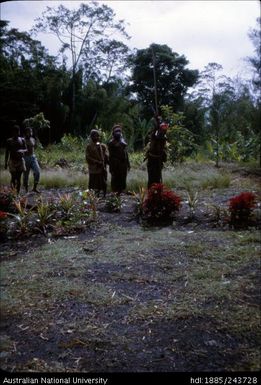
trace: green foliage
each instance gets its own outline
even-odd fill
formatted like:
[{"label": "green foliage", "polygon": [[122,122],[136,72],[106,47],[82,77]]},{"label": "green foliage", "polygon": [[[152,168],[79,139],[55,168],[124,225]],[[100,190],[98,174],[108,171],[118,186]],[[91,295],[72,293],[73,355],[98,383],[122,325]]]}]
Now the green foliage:
[{"label": "green foliage", "polygon": [[134,213],[137,218],[141,217],[143,212],[143,208],[144,202],[146,198],[147,190],[145,187],[141,186],[140,185],[138,192],[133,191],[133,195],[135,199],[135,209]]},{"label": "green foliage", "polygon": [[[62,95],[61,91],[62,87],[66,86],[66,72],[62,71],[57,65],[54,57],[50,56],[40,42],[34,39],[26,32],[21,32],[14,28],[8,29],[8,22],[1,21],[1,30],[0,77],[0,108],[1,106],[0,122],[2,129],[3,139],[7,138],[10,133],[11,126],[15,123],[19,124],[29,117],[34,116],[42,111],[52,125],[52,141],[55,135],[59,136],[58,121],[60,126],[64,123],[65,117],[65,107],[62,102]],[[45,139],[47,144],[50,137],[49,132],[40,139]]]},{"label": "green foliage", "polygon": [[33,130],[34,135],[38,138],[39,136],[39,134],[47,135],[48,136],[49,135],[50,125],[50,121],[46,119],[45,118],[43,112],[40,112],[40,113],[30,118],[24,119],[23,124],[26,127],[31,127]]},{"label": "green foliage", "polygon": [[61,139],[60,144],[59,142],[58,147],[61,151],[66,152],[78,151],[83,149],[85,144],[85,140],[81,137],[78,136],[74,136],[70,134],[65,134]]},{"label": "green foliage", "polygon": [[196,149],[196,145],[193,133],[188,130],[183,124],[184,119],[184,115],[181,113],[174,113],[172,107],[168,106],[161,106],[163,118],[169,122],[169,128],[167,134],[169,145],[168,150],[170,162],[173,164],[176,162],[183,162],[187,156],[191,155]]},{"label": "green foliage", "polygon": [[211,218],[214,223],[215,227],[222,227],[226,225],[228,221],[229,214],[227,209],[218,204],[210,203],[212,204],[208,204],[208,210]]},{"label": "green foliage", "polygon": [[64,159],[69,166],[70,167],[75,169],[82,170],[85,163],[85,153],[86,141],[83,137],[72,136],[71,133],[63,136],[58,144],[51,144],[44,148],[38,147],[36,150],[37,157],[42,168],[43,167],[56,167],[61,159]]},{"label": "green foliage", "polygon": [[260,104],[261,100],[261,64],[260,60],[261,52],[261,31],[260,27],[261,23],[261,19],[259,16],[256,20],[256,28],[253,28],[250,30],[248,35],[252,43],[253,43],[255,55],[251,57],[248,58],[249,61],[254,71],[253,77],[252,79],[252,83],[256,92],[256,97],[255,97],[257,104],[261,105]]},{"label": "green foliage", "polygon": [[5,230],[10,238],[33,233],[38,230],[45,235],[53,235],[58,236],[68,232],[82,231],[89,224],[97,219],[97,199],[94,192],[90,190],[76,191],[72,193],[68,193],[58,194],[58,198],[54,196],[51,199],[47,200],[42,197],[37,198],[33,207],[28,207],[28,199],[26,196],[19,198],[15,197],[12,202],[14,208],[13,213],[0,211],[0,218],[1,222],[0,231]]},{"label": "green foliage", "polygon": [[88,120],[90,129],[99,112],[105,101],[104,91],[100,86],[95,96],[95,102],[91,97],[86,99],[82,91],[83,85],[95,79],[96,83],[99,84],[112,80],[116,75],[123,74],[128,51],[128,47],[123,43],[110,37],[115,33],[123,37],[128,38],[125,28],[125,24],[123,20],[115,21],[115,15],[112,9],[105,5],[95,2],[81,3],[77,9],[71,10],[67,9],[64,5],[60,5],[56,8],[47,7],[40,18],[37,19],[37,23],[32,30],[36,33],[43,32],[51,33],[55,35],[61,44],[60,49],[60,53],[63,57],[64,65],[66,60],[65,52],[69,52],[72,64],[71,79],[66,95],[67,99],[66,101],[70,108],[70,131],[75,134],[83,134],[83,116],[91,110],[92,115]]},{"label": "green foliage", "polygon": [[113,213],[114,212],[119,212],[121,211],[122,203],[121,196],[116,193],[112,193],[106,198],[105,207],[106,211]]},{"label": "green foliage", "polygon": [[81,172],[76,172],[72,170],[70,171],[58,169],[59,170],[48,171],[42,172],[41,177],[41,185],[48,189],[56,188],[75,187],[81,188],[85,188],[87,187],[88,179],[87,175],[86,175]]},{"label": "green foliage", "polygon": [[195,210],[198,203],[199,197],[198,199],[199,193],[197,190],[193,189],[191,185],[187,184],[186,189],[187,201],[190,211],[190,217],[193,217],[195,214]]},{"label": "green foliage", "polygon": [[75,204],[75,199],[74,194],[64,193],[66,194],[59,194],[59,204],[61,207],[67,218],[69,216],[73,209]]},{"label": "green foliage", "polygon": [[138,101],[143,104],[147,118],[151,117],[153,109],[155,109],[155,103],[153,68],[154,67],[153,52],[155,59],[155,69],[157,84],[158,105],[168,105],[175,106],[175,110],[182,108],[184,100],[183,98],[188,88],[194,84],[198,75],[198,71],[189,70],[185,68],[188,63],[187,59],[182,54],[181,56],[171,50],[167,45],[151,44],[149,48],[137,50],[135,54],[130,57],[130,65],[132,69],[132,75],[131,79],[133,84],[129,87],[131,92],[133,92],[137,95]]},{"label": "green foliage", "polygon": [[215,160],[217,167],[220,161],[234,160],[238,161],[243,160],[247,161],[254,158],[258,159],[260,151],[260,131],[257,127],[258,106],[254,103],[255,97],[251,94],[251,90],[248,83],[238,78],[233,80],[220,74],[222,67],[216,63],[209,63],[200,74],[200,79],[194,92],[189,100],[200,106],[205,115],[204,132],[204,138],[206,147],[208,147],[210,158]]},{"label": "green foliage", "polygon": [[17,227],[15,231],[19,234],[17,235],[22,235],[29,231],[29,223],[32,209],[28,209],[28,201],[26,197],[22,197],[22,198],[17,197],[13,202],[16,212],[15,214],[8,214],[11,215],[14,219],[15,217]]},{"label": "green foliage", "polygon": [[41,197],[40,197],[37,202],[36,209],[36,220],[38,229],[45,234],[46,234],[47,227],[53,218],[55,213],[55,207],[53,203],[53,202],[44,201]]},{"label": "green foliage", "polygon": [[137,168],[141,168],[144,161],[144,153],[142,152],[133,152],[129,154],[129,156],[131,167]]},{"label": "green foliage", "polygon": [[220,189],[229,187],[231,180],[230,175],[225,173],[223,174],[211,175],[204,178],[201,183],[201,187],[204,189]]},{"label": "green foliage", "polygon": [[92,220],[95,220],[97,216],[97,199],[93,191],[88,190],[84,190],[86,191],[81,191],[70,193],[59,194],[58,200],[55,204],[57,221],[55,227],[55,234],[60,235],[64,232],[73,231],[77,229],[80,229],[82,225],[85,225]]},{"label": "green foliage", "polygon": [[[224,161],[248,162],[257,159],[259,155],[260,138],[260,134],[257,135],[251,130],[249,135],[246,137],[239,131],[234,134],[235,142],[230,142],[224,139],[219,141],[219,160]],[[217,146],[217,142],[213,137],[211,140],[206,142],[205,146],[207,153],[207,157],[212,160],[215,160],[217,155],[216,150]]]},{"label": "green foliage", "polygon": [[[70,10],[63,5],[60,5],[56,8],[47,7],[40,18],[36,19],[37,23],[33,28],[34,33],[44,32],[54,34],[61,44],[60,51],[61,55],[69,51],[72,59],[72,64],[73,68],[72,72],[74,76],[79,66],[87,79],[96,78],[101,79],[104,72],[107,73],[106,79],[108,80],[117,70],[122,71],[122,62],[126,54],[127,47],[123,43],[111,38],[112,32],[117,33],[123,37],[128,38],[125,28],[125,22],[122,20],[116,20],[115,15],[112,9],[106,5],[93,2],[79,4],[78,9]],[[79,44],[75,44],[76,36]],[[113,65],[116,67],[114,71]]]},{"label": "green foliage", "polygon": [[82,203],[86,208],[87,209],[91,211],[91,212],[92,217],[95,221],[97,217],[97,207],[98,199],[95,194],[96,193],[92,190],[87,189],[79,193],[80,198]]}]

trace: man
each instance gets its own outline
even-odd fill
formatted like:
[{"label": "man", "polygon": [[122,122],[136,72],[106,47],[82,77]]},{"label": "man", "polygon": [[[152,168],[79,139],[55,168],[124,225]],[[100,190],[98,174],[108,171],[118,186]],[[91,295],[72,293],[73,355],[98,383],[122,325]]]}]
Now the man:
[{"label": "man", "polygon": [[92,129],[90,135],[90,140],[86,148],[86,160],[88,164],[89,176],[89,189],[93,189],[98,197],[101,190],[103,193],[103,197],[107,196],[106,195],[107,187],[107,172],[106,167],[108,163],[108,154],[107,145],[100,143],[100,135],[98,130]]},{"label": "man", "polygon": [[113,126],[112,133],[112,138],[108,144],[109,156],[109,168],[111,175],[111,188],[112,192],[116,192],[119,196],[126,188],[126,184],[127,174],[130,169],[130,165],[129,158],[127,150],[127,144],[123,138],[122,131],[122,126],[119,124]]},{"label": "man", "polygon": [[7,140],[5,155],[5,170],[9,165],[9,169],[11,176],[11,187],[16,189],[18,195],[19,194],[21,185],[21,178],[22,174],[25,170],[25,165],[24,154],[27,150],[26,145],[24,138],[20,137],[20,128],[17,124],[13,128],[13,136]]},{"label": "man", "polygon": [[39,193],[38,189],[37,191],[37,186],[39,182],[40,176],[40,169],[36,156],[34,152],[36,145],[36,140],[34,139],[32,130],[29,126],[25,130],[25,140],[27,148],[27,151],[24,156],[26,169],[23,175],[23,184],[26,191],[27,192],[28,192],[29,182],[29,178],[30,170],[32,170],[34,179],[33,192]]},{"label": "man", "polygon": [[162,171],[164,162],[166,162],[167,158],[167,150],[166,141],[167,143],[166,133],[168,126],[166,123],[161,122],[160,117],[156,116],[153,122],[154,126],[151,134],[149,143],[148,143],[145,155],[145,160],[147,159],[148,183],[148,188],[150,188],[153,183],[162,183]]}]

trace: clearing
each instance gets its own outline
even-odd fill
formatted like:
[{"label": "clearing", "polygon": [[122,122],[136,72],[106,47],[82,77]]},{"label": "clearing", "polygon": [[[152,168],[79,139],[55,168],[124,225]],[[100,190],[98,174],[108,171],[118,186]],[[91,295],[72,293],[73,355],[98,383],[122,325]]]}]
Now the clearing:
[{"label": "clearing", "polygon": [[[201,193],[194,220],[187,220],[188,209],[185,202],[173,225],[162,227],[142,227],[133,216],[135,201],[133,196],[124,195],[121,213],[109,213],[104,211],[104,201],[99,202],[98,220],[83,232],[58,238],[48,238],[39,234],[27,238],[3,242],[1,250],[1,368],[8,371],[63,372],[180,372],[207,371],[260,371],[260,259],[260,234],[257,228],[238,231],[217,225],[209,211],[208,203],[224,206],[229,198],[242,191],[258,191],[258,177],[236,172],[228,188],[205,190]],[[46,191],[42,195],[58,194],[58,190]]]}]

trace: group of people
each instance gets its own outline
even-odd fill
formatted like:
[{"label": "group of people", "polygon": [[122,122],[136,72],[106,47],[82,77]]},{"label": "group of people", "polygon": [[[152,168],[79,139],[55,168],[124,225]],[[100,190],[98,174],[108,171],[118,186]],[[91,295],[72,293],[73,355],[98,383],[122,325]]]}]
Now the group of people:
[{"label": "group of people", "polygon": [[21,178],[23,174],[23,184],[26,192],[28,192],[29,184],[29,175],[31,169],[33,172],[34,179],[33,192],[39,193],[37,188],[40,178],[40,168],[35,154],[36,142],[35,138],[33,136],[33,130],[29,127],[25,127],[25,134],[23,138],[20,133],[20,128],[17,124],[13,128],[13,136],[7,140],[5,156],[5,169],[9,168],[11,176],[11,187],[16,189],[18,195],[21,187]]},{"label": "group of people", "polygon": [[127,144],[123,137],[122,127],[119,123],[112,128],[112,137],[107,146],[100,142],[100,135],[98,130],[92,130],[90,134],[90,141],[87,145],[86,150],[86,160],[88,164],[89,174],[89,189],[93,189],[98,195],[101,191],[104,197],[106,196],[107,186],[107,166],[109,166],[109,171],[111,175],[111,191],[117,193],[119,196],[126,188],[126,184],[127,174],[130,169],[130,163],[127,148]]},{"label": "group of people", "polygon": [[[115,124],[112,129],[112,136],[107,145],[101,142],[100,132],[96,129],[91,130],[89,141],[86,147],[85,155],[89,173],[89,189],[93,189],[98,197],[101,193],[106,197],[107,187],[107,166],[111,175],[111,191],[119,195],[126,190],[126,185],[127,175],[130,169],[130,164],[126,141],[123,136],[123,129],[121,124]],[[32,170],[34,179],[33,191],[39,193],[37,188],[40,177],[40,168],[35,154],[36,142],[31,127],[25,128],[25,134],[23,138],[20,134],[20,127],[16,125],[13,129],[13,136],[7,140],[5,159],[5,170],[9,165],[9,169],[11,176],[11,187],[15,188],[19,195],[21,184],[21,178],[23,174],[23,185],[26,192],[28,192],[30,170]],[[148,188],[154,183],[162,183],[162,168],[167,159],[166,136],[166,132],[168,125],[160,121],[160,117],[156,116],[153,121],[153,126],[145,154],[145,160],[147,160],[148,180]]]},{"label": "group of people", "polygon": [[[112,130],[112,138],[107,145],[100,142],[100,135],[98,130],[92,130],[90,134],[90,141],[86,148],[86,160],[88,164],[89,174],[89,189],[93,189],[98,196],[101,192],[106,197],[107,183],[107,165],[111,175],[111,191],[119,195],[126,189],[126,184],[127,174],[130,169],[130,163],[127,148],[127,144],[124,138],[121,124],[115,124]],[[166,144],[167,140],[166,133],[168,125],[160,120],[160,117],[155,116],[153,120],[153,127],[145,154],[145,160],[147,160],[148,180],[148,188],[154,183],[162,183],[162,168],[167,159],[167,149]]]}]

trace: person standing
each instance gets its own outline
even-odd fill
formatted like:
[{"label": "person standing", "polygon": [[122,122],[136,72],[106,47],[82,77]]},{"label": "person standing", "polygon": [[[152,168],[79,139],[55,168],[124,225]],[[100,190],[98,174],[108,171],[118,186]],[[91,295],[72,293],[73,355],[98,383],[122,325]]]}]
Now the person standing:
[{"label": "person standing", "polygon": [[147,159],[148,184],[148,188],[150,188],[152,184],[157,183],[162,183],[162,171],[164,163],[167,161],[167,140],[166,133],[168,126],[165,122],[161,122],[160,117],[156,116],[153,122],[154,126],[151,133],[150,140],[147,147],[145,154],[145,160]]},{"label": "person standing", "polygon": [[116,192],[119,196],[126,188],[126,184],[127,174],[130,169],[130,165],[129,158],[127,150],[127,144],[123,137],[122,130],[122,126],[119,124],[113,126],[112,133],[112,139],[108,142],[109,158],[109,168],[111,175],[111,188],[112,192]]},{"label": "person standing", "polygon": [[25,164],[24,155],[27,150],[25,139],[20,136],[20,128],[17,124],[13,128],[13,136],[7,139],[5,155],[5,169],[9,168],[11,176],[11,187],[16,189],[18,195],[20,192],[21,182],[21,178],[22,174],[25,170]]},{"label": "person standing", "polygon": [[36,147],[36,141],[33,135],[32,129],[30,127],[26,127],[25,132],[25,140],[27,148],[27,151],[24,156],[26,169],[23,174],[23,184],[26,192],[28,192],[29,182],[29,178],[30,170],[34,171],[33,172],[34,181],[33,188],[32,192],[40,193],[37,188],[40,178],[40,168],[34,151]]},{"label": "person standing", "polygon": [[88,188],[95,191],[96,195],[99,196],[101,190],[103,193],[103,197],[107,196],[106,195],[107,189],[107,174],[108,154],[108,150],[106,145],[100,142],[100,135],[98,130],[93,129],[90,133],[90,138],[89,142],[86,147],[86,160],[88,164],[89,176],[89,183]]}]

